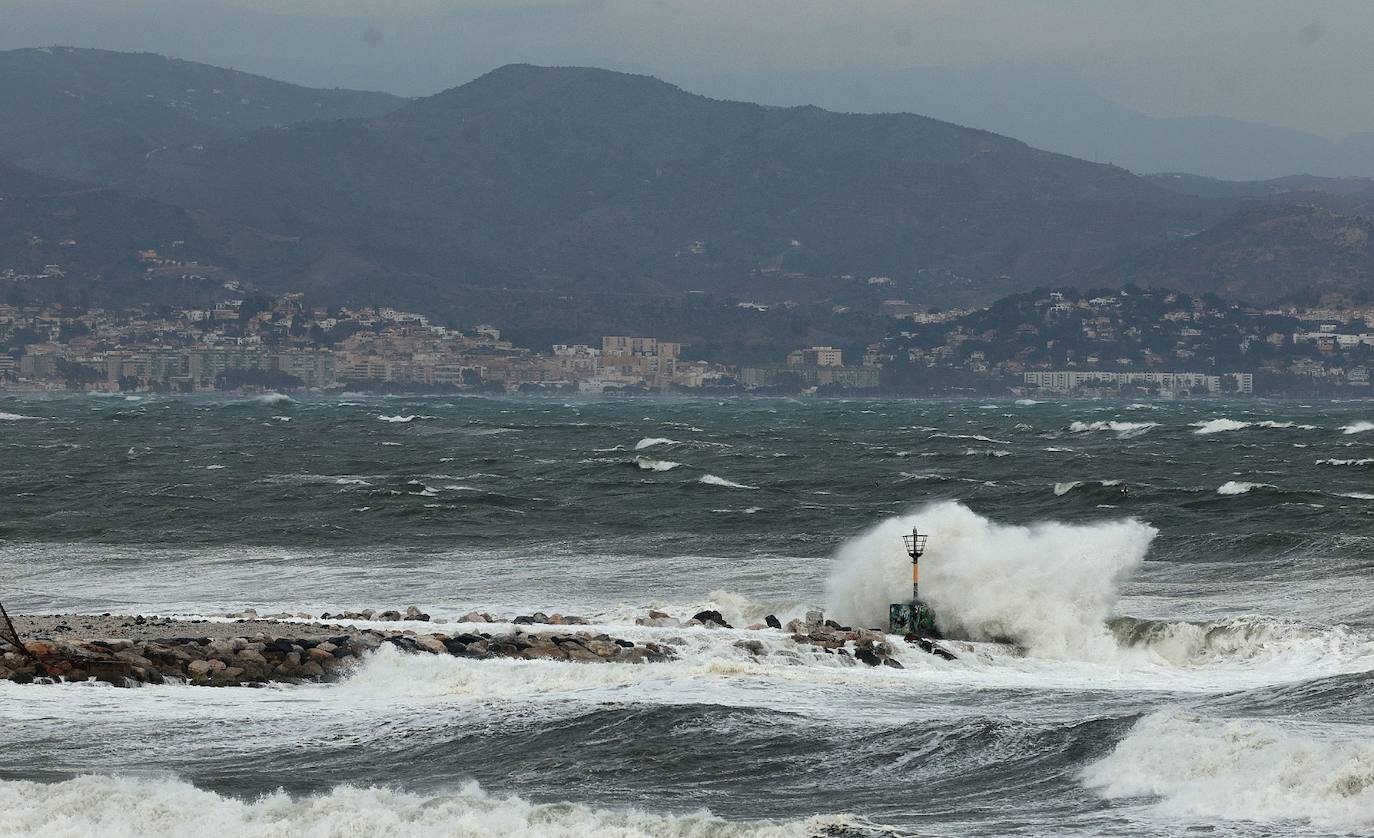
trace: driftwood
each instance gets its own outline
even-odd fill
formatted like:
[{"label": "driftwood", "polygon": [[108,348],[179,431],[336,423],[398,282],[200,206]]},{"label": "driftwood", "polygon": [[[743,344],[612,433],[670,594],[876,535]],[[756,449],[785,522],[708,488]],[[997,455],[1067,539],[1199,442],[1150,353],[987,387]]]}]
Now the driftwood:
[{"label": "driftwood", "polygon": [[24,644],[13,622],[4,608],[3,603],[0,603],[0,616],[3,620],[3,631],[0,631],[0,639],[16,649],[19,654],[37,663],[39,659]]}]

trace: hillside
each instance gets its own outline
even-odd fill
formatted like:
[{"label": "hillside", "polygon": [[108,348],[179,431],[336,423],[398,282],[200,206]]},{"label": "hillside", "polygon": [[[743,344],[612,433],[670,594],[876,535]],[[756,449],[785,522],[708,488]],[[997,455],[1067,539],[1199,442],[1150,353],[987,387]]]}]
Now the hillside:
[{"label": "hillside", "polygon": [[1064,279],[1179,231],[1200,229],[1221,215],[1226,205],[1164,190],[1122,170],[1032,149],[1012,139],[913,115],[849,115],[809,107],[776,108],[706,99],[651,78],[591,69],[513,65],[380,117],[290,126],[172,150],[141,160],[120,182],[154,197],[308,241],[346,242],[355,257],[386,269],[432,275],[453,283],[672,294],[694,289],[748,293],[772,278],[889,275],[900,293],[948,301]]},{"label": "hillside", "polygon": [[0,162],[0,271],[7,269],[20,273],[35,273],[52,263],[63,267],[69,274],[138,276],[142,269],[134,257],[137,250],[152,248],[183,259],[203,259],[215,256],[215,248],[203,238],[196,223],[180,208],[102,187],[94,187],[48,178]]},{"label": "hillside", "polygon": [[1366,305],[1374,300],[1374,216],[1350,215],[1310,203],[1280,203],[1251,207],[1178,244],[1152,249],[1116,262],[1103,275],[1104,280],[1149,285],[1172,285],[1194,292],[1213,292],[1220,296],[1257,302],[1292,301],[1315,303],[1324,296],[1343,297]]},{"label": "hillside", "polygon": [[1147,180],[1169,190],[1200,197],[1221,198],[1310,199],[1316,196],[1326,195],[1363,201],[1374,199],[1374,179],[1362,177],[1350,177],[1334,178],[1309,175],[1292,175],[1259,181],[1230,181],[1177,172],[1146,175]]},{"label": "hillside", "polygon": [[111,164],[145,156],[161,148],[213,141],[254,129],[306,121],[377,115],[399,107],[405,100],[382,93],[311,89],[222,68],[160,56],[63,47],[0,51],[0,159],[52,175],[82,179],[99,177]]}]

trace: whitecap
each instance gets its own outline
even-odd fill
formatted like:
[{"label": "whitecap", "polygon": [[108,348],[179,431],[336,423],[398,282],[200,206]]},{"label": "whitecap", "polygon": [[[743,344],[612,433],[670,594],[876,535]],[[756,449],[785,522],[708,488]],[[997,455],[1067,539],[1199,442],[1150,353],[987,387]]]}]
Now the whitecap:
[{"label": "whitecap", "polygon": [[675,440],[664,438],[644,438],[635,444],[634,450],[640,450],[659,445],[669,445],[678,444]]},{"label": "whitecap", "polygon": [[717,476],[712,474],[707,474],[699,478],[699,482],[704,484],[737,489],[746,489],[751,490],[756,489],[759,487],[737,483]]},{"label": "whitecap", "polygon": [[1234,481],[1228,481],[1216,489],[1217,494],[1226,495],[1235,495],[1248,493],[1253,490],[1259,488],[1277,488],[1272,484],[1254,482]]},{"label": "whitecap", "polygon": [[1130,438],[1142,435],[1151,429],[1158,426],[1158,423],[1148,422],[1096,421],[1086,423],[1081,421],[1075,421],[1070,424],[1068,430],[1073,433],[1083,433],[1097,431],[1111,431],[1117,433],[1119,438]]},{"label": "whitecap", "polygon": [[663,460],[640,456],[633,459],[635,465],[644,470],[660,472],[668,471],[683,464],[678,462]]},{"label": "whitecap", "polygon": [[1367,432],[1374,429],[1374,422],[1361,420],[1342,427],[1341,430],[1343,434],[1350,435]]},{"label": "whitecap", "polygon": [[0,421],[11,421],[34,420],[36,417],[18,414],[4,412],[0,412]]},{"label": "whitecap", "polygon": [[1250,427],[1252,423],[1226,418],[1218,418],[1210,420],[1192,423],[1191,426],[1198,429],[1193,433],[1201,435],[1240,430]]}]

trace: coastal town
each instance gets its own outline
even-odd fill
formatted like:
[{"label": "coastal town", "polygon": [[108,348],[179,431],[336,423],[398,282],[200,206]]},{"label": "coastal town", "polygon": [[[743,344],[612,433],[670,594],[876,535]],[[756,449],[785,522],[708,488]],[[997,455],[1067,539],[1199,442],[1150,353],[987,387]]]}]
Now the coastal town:
[{"label": "coastal town", "polygon": [[[1374,358],[1373,308],[1261,309],[1166,290],[1127,288],[1086,293],[1065,289],[1008,296],[982,309],[943,311],[888,299],[880,307],[891,330],[879,340],[856,346],[812,345],[779,351],[775,363],[736,364],[701,356],[688,344],[661,336],[607,335],[586,343],[520,346],[503,336],[499,324],[454,325],[434,322],[427,314],[385,306],[317,307],[298,292],[269,296],[229,279],[211,300],[200,306],[141,304],[118,310],[65,303],[0,302],[0,391],[199,392],[221,390],[321,390],[629,393],[686,391],[749,392],[768,394],[980,393],[1194,396],[1368,391]],[[0,289],[46,278],[0,271]],[[189,275],[187,281],[206,283],[204,275]]]}]

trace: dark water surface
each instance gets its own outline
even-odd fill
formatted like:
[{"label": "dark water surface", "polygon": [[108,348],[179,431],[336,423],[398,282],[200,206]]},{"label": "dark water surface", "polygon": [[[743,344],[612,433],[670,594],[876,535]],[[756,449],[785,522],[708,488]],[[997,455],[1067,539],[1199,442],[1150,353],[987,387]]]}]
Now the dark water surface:
[{"label": "dark water surface", "polygon": [[[475,834],[792,834],[885,827],[931,834],[1362,834],[1374,829],[1374,410],[1370,402],[1128,402],[664,400],[570,402],[473,398],[158,399],[0,397],[0,593],[11,610],[215,614],[246,607],[289,612],[414,605],[450,619],[476,607],[511,616],[537,608],[590,615],[627,636],[681,640],[681,660],[646,668],[378,657],[344,685],[256,690],[0,687],[0,806],[45,817],[78,799],[107,814],[157,804],[156,817],[128,834],[184,834],[212,814],[223,834],[294,834],[347,815],[333,834]],[[733,645],[743,633],[632,626],[650,604],[682,616],[708,604],[745,623],[819,607],[857,622],[906,586],[898,534],[915,523],[932,533],[930,594],[969,639],[955,663],[903,652],[904,670],[847,667],[830,655],[790,652],[781,633],[758,660]]]}]

